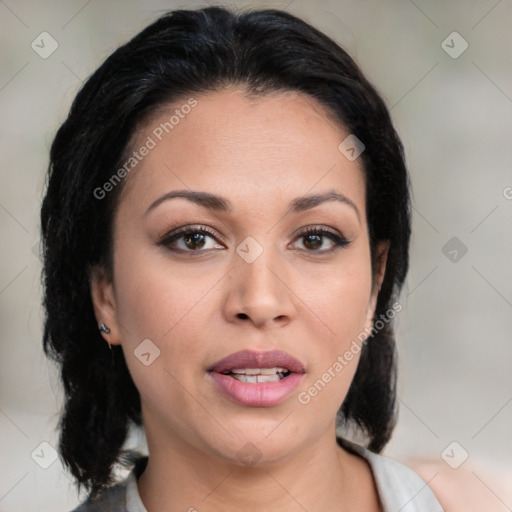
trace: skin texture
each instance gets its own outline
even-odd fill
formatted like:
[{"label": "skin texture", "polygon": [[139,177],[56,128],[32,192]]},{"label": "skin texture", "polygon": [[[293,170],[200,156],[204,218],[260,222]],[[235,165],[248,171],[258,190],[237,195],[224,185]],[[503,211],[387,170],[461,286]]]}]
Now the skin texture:
[{"label": "skin texture", "polygon": [[[103,336],[110,344],[121,344],[131,374],[141,396],[143,416],[150,457],[148,467],[137,483],[141,497],[149,512],[160,510],[267,510],[376,511],[380,508],[370,469],[362,459],[338,447],[335,441],[335,414],[346,395],[357,366],[358,354],[305,406],[296,397],[319,379],[365,328],[369,329],[385,267],[386,247],[381,245],[379,263],[372,273],[365,207],[365,184],[360,159],[350,162],[337,149],[348,133],[330,119],[315,99],[291,91],[256,99],[247,97],[239,90],[230,88],[217,92],[194,96],[198,105],[163,137],[128,177],[114,221],[114,278],[110,283],[98,268],[91,276],[91,292],[97,320],[112,330]],[[237,404],[218,392],[206,369],[221,358],[243,349],[286,351],[303,363],[307,371],[300,385],[285,401],[273,407],[250,407]],[[220,195],[232,202],[232,212],[212,211],[181,197],[166,201],[144,215],[151,203],[172,190],[198,190]],[[185,225],[208,226],[215,235],[205,237],[200,255],[183,237],[172,244],[183,252],[174,252],[156,243],[171,230]],[[330,200],[303,212],[290,214],[287,206],[294,198],[334,190],[344,195],[356,206]],[[347,238],[350,244],[327,253],[334,243],[325,235],[320,241],[298,235],[307,227],[325,226]],[[181,102],[163,109],[139,130],[134,146],[138,148],[161,122],[166,122]],[[147,338],[159,348],[161,355],[146,367],[133,352]],[[264,250],[249,264],[235,250],[250,235]],[[255,446],[260,458],[254,466],[246,466],[237,455],[247,442]]]}]

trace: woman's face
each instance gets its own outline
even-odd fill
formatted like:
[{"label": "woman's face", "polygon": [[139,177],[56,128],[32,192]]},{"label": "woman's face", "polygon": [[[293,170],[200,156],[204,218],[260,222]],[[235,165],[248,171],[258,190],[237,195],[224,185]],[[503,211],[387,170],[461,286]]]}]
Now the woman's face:
[{"label": "woman's face", "polygon": [[[165,109],[139,130],[134,146],[137,164],[130,170],[115,219],[113,284],[95,274],[91,286],[97,318],[111,329],[108,341],[121,344],[127,364],[140,395],[148,442],[190,452],[194,450],[240,463],[244,455],[268,463],[281,460],[332,432],[336,412],[344,400],[359,360],[360,333],[370,326],[381,275],[373,281],[365,209],[365,187],[360,158],[350,162],[337,148],[349,134],[329,120],[321,106],[312,98],[296,93],[282,93],[257,99],[247,99],[236,88],[193,97],[197,104],[187,98]],[[216,363],[240,351],[251,351],[253,358],[234,357],[224,365]],[[270,351],[282,351],[295,360],[277,359]],[[257,372],[244,372],[244,368],[266,368]],[[190,233],[175,233],[186,226]],[[193,192],[205,195],[187,198]],[[174,198],[163,196],[180,191]]]}]

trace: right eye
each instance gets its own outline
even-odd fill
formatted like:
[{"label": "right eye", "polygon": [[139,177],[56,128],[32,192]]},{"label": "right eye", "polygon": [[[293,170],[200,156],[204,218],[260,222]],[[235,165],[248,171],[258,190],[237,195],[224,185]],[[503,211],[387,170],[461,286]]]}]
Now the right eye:
[{"label": "right eye", "polygon": [[[200,252],[213,249],[224,249],[225,247],[216,242],[215,234],[206,227],[202,226],[200,227],[182,227],[167,234],[156,244],[167,247],[170,251],[185,252]],[[208,239],[212,240],[208,244]]]}]

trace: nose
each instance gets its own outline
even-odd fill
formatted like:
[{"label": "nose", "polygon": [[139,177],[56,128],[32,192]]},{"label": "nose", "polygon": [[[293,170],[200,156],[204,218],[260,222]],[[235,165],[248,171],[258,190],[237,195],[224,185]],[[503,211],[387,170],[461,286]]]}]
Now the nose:
[{"label": "nose", "polygon": [[231,322],[251,322],[255,327],[262,328],[280,327],[288,324],[295,314],[295,307],[293,301],[293,292],[289,283],[289,275],[283,262],[279,262],[277,255],[272,255],[270,250],[265,249],[255,260],[249,263],[237,254],[234,255],[234,266],[228,276],[228,289],[224,306],[226,318]]}]

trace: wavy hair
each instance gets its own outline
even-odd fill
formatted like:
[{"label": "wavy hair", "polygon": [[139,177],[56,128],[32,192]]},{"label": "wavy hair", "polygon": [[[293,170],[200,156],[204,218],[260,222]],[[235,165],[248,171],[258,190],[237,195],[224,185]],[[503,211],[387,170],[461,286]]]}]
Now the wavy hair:
[{"label": "wavy hair", "polygon": [[[409,183],[402,146],[383,100],[349,55],[329,37],[290,13],[273,9],[234,12],[221,6],[194,10],[177,10],[166,13],[114,52],[91,75],[75,97],[66,120],[58,130],[51,146],[46,188],[40,212],[43,258],[44,353],[58,364],[65,398],[59,422],[59,454],[80,487],[84,486],[93,497],[114,483],[114,465],[132,466],[138,453],[123,449],[130,426],[142,427],[140,396],[129,373],[120,345],[109,349],[98,330],[91,299],[88,275],[91,268],[98,265],[112,278],[113,244],[113,221],[123,183],[99,201],[93,191],[107,182],[121,164],[141,123],[164,105],[191,94],[218,90],[233,84],[253,96],[279,91],[299,91],[319,101],[334,120],[364,143],[365,149],[361,156],[366,187],[366,205],[372,264],[376,263],[376,247],[385,240],[389,246],[386,272],[376,306],[375,319],[389,311],[402,286],[407,272],[410,231]],[[367,448],[379,453],[390,438],[396,419],[396,384],[395,343],[392,322],[387,322],[382,329],[374,332],[362,349],[359,365],[347,395],[337,414],[337,427],[352,425],[365,436]]]}]

